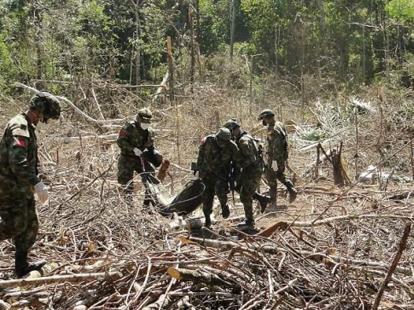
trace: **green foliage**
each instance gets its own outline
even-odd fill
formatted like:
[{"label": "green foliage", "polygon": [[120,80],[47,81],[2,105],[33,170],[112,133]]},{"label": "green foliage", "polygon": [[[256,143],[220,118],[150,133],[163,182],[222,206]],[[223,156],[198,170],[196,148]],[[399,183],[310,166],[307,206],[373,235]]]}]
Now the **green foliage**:
[{"label": "green foliage", "polygon": [[386,6],[386,10],[389,15],[394,18],[403,20],[404,21],[414,21],[414,1],[412,0],[391,0]]},{"label": "green foliage", "polygon": [[283,14],[285,7],[285,3],[272,0],[248,0],[242,2],[241,9],[245,15],[248,23],[253,43],[255,47],[255,52],[259,53],[263,52],[267,53],[269,58],[272,59],[272,53],[281,53],[281,50],[273,50],[271,46],[275,40],[275,32],[278,26],[286,22],[286,21],[281,18],[280,14]]},{"label": "green foliage", "polygon": [[[232,69],[227,70],[230,38],[230,0],[122,0],[118,1],[106,0],[39,0],[33,1],[11,0],[0,0],[0,88],[17,80],[25,82],[40,79],[62,79],[66,77],[77,78],[117,79],[126,83],[132,83],[144,79],[160,79],[160,72],[164,72],[166,63],[165,39],[168,34],[173,38],[174,52],[178,69],[185,70],[176,76],[186,78],[189,65],[190,27],[189,12],[198,6],[199,12],[193,15],[196,39],[201,52],[214,62],[205,65],[225,74],[244,74]],[[345,85],[350,89],[379,80],[399,82],[403,78],[405,86],[410,86],[413,73],[412,67],[414,51],[414,0],[363,0],[359,1],[339,0],[300,1],[296,0],[235,0],[235,43],[234,47],[236,68],[240,63],[245,67],[245,55],[249,60],[254,56],[253,70],[255,75],[278,74],[300,91],[307,87],[307,77],[317,76],[321,79],[333,79],[338,84]]]},{"label": "green foliage", "polygon": [[211,1],[213,0],[199,0],[200,20],[200,35],[202,40],[200,43],[202,51],[207,54],[211,54],[219,49],[221,44],[229,41],[229,2],[226,0]]},{"label": "green foliage", "polygon": [[4,34],[0,36],[0,72],[2,72],[2,74],[0,74],[0,87],[4,89],[7,85],[7,80],[16,75],[16,71],[15,73],[13,68],[12,63],[10,51],[8,45],[6,44]]}]

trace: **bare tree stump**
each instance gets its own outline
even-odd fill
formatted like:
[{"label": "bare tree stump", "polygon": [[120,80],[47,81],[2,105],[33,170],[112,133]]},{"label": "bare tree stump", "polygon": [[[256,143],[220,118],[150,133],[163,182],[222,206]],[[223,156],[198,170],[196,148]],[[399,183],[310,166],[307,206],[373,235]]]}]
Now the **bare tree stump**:
[{"label": "bare tree stump", "polygon": [[342,187],[351,183],[349,178],[343,166],[341,155],[342,155],[343,143],[341,142],[339,147],[338,150],[334,149],[331,151],[329,155],[328,155],[320,144],[318,146],[322,152],[323,152],[327,159],[331,162],[333,169],[334,184],[338,186],[338,187]]}]

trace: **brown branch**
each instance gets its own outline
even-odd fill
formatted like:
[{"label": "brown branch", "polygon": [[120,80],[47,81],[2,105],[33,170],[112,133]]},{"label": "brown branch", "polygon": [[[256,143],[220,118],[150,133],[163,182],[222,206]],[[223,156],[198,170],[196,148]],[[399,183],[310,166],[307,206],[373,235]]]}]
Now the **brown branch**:
[{"label": "brown branch", "polygon": [[397,267],[398,264],[401,258],[402,254],[405,249],[407,245],[407,241],[411,230],[411,222],[410,222],[406,224],[402,237],[399,244],[398,250],[392,262],[384,280],[378,292],[373,305],[372,309],[374,310],[378,309],[382,296],[388,284],[392,278],[392,275]]}]

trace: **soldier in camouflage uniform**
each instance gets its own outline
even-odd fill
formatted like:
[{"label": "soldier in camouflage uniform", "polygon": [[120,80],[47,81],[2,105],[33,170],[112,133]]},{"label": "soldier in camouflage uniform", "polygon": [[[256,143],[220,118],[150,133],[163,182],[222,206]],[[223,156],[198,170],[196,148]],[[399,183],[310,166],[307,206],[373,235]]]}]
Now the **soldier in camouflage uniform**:
[{"label": "soldier in camouflage uniform", "polygon": [[263,125],[267,127],[267,140],[268,144],[267,151],[267,159],[265,169],[265,174],[270,187],[270,195],[273,203],[276,204],[277,188],[277,180],[278,180],[285,185],[289,193],[289,203],[293,202],[297,196],[297,192],[291,180],[286,177],[285,172],[286,163],[288,159],[288,154],[287,133],[283,124],[275,121],[275,115],[270,109],[264,109],[259,115],[258,120],[262,120]]},{"label": "soldier in camouflage uniform", "polygon": [[257,199],[261,206],[261,211],[264,211],[270,198],[260,194],[257,191],[260,185],[261,177],[263,173],[264,165],[257,141],[246,132],[242,130],[238,122],[234,119],[231,119],[223,125],[230,130],[235,140],[239,150],[235,158],[237,170],[240,171],[237,173],[236,188],[240,195],[240,201],[243,203],[245,215],[245,221],[243,225],[254,227],[254,221],[252,204],[253,199]]},{"label": "soldier in camouflage uniform", "polygon": [[227,218],[231,214],[227,202],[227,195],[229,191],[229,186],[228,186],[230,170],[230,164],[238,150],[236,144],[231,139],[231,132],[226,128],[220,128],[218,132],[214,135],[210,135],[204,138],[199,148],[197,163],[197,168],[199,172],[199,176],[202,180],[206,187],[205,188],[203,196],[203,210],[205,217],[205,226],[209,227],[211,224],[210,216],[212,212],[214,197],[214,195],[217,195],[222,209],[222,214],[223,218]]},{"label": "soldier in camouflage uniform", "polygon": [[149,176],[153,175],[155,170],[153,166],[158,167],[162,164],[162,157],[154,147],[154,133],[150,126],[152,115],[151,111],[146,108],[142,108],[138,113],[134,121],[127,122],[120,131],[118,136],[117,143],[121,150],[120,156],[118,160],[118,172],[117,177],[118,181],[123,187],[126,202],[130,205],[132,204],[133,180],[134,171],[141,174],[141,178],[146,188],[144,202],[144,206],[148,206],[150,203],[154,204],[154,201],[151,197],[146,185],[149,180]]},{"label": "soldier in camouflage uniform", "polygon": [[28,253],[35,241],[38,230],[38,221],[35,206],[35,192],[40,202],[45,203],[48,199],[48,194],[45,184],[39,179],[38,172],[37,140],[35,130],[39,121],[45,123],[51,118],[59,119],[60,111],[58,100],[50,94],[44,92],[32,97],[29,108],[25,113],[19,114],[10,120],[7,125],[0,143],[0,240],[12,238],[16,250],[15,255],[15,270],[17,277],[22,277],[33,270],[40,270],[45,262],[28,264]]}]

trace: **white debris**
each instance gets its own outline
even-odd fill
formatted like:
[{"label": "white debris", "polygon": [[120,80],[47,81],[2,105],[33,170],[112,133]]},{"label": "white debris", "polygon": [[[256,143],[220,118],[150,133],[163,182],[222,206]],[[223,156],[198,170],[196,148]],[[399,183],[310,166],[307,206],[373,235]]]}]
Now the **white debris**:
[{"label": "white debris", "polygon": [[383,182],[389,181],[400,182],[404,183],[405,182],[409,182],[411,181],[409,177],[397,175],[394,172],[394,170],[390,172],[382,171],[379,170],[376,166],[370,165],[369,165],[367,169],[365,171],[361,172],[358,178],[359,181],[362,182],[369,183],[367,182],[373,183],[376,181],[380,180]]},{"label": "white debris", "polygon": [[378,170],[376,166],[370,165],[369,165],[367,169],[364,171],[360,173],[358,180],[362,182],[371,182],[378,178]]},{"label": "white debris", "polygon": [[376,111],[375,109],[370,102],[362,101],[364,100],[355,97],[351,97],[351,105],[355,108],[356,108],[359,113],[375,113]]}]

